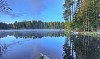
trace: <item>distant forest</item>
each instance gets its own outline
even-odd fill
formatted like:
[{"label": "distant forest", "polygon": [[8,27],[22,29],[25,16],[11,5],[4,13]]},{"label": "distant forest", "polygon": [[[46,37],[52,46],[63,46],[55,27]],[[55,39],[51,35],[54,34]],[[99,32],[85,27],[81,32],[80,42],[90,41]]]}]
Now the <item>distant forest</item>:
[{"label": "distant forest", "polygon": [[64,29],[64,27],[65,23],[63,22],[49,22],[37,21],[33,20],[35,21],[27,21],[19,22],[15,21],[14,23],[9,23],[9,24],[1,22],[0,23],[0,29]]}]

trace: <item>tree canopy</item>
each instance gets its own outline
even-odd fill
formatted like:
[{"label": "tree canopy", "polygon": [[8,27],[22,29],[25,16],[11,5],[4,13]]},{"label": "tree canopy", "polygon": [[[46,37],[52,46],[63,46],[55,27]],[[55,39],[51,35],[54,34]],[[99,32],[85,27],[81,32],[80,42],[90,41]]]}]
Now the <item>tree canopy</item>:
[{"label": "tree canopy", "polygon": [[64,28],[65,23],[63,22],[48,22],[38,21],[32,20],[34,21],[27,21],[19,22],[15,21],[14,23],[10,24],[2,23],[1,21],[0,25],[0,29],[64,29],[65,27]]},{"label": "tree canopy", "polygon": [[77,29],[79,31],[96,31],[97,26],[100,26],[100,25],[97,25],[97,21],[100,19],[99,14],[100,16],[100,8],[99,4],[100,6],[100,1],[98,0],[65,0],[64,8],[65,6],[64,16],[65,20],[68,19],[66,20],[70,20],[71,25],[69,26],[73,29],[71,30],[76,30]]},{"label": "tree canopy", "polygon": [[8,12],[12,10],[9,6],[6,0],[0,0],[0,12]]}]

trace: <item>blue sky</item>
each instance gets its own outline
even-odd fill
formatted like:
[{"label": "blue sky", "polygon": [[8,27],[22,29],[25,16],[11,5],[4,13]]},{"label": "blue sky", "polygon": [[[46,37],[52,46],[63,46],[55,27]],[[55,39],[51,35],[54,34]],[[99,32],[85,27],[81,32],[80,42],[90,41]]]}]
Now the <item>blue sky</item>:
[{"label": "blue sky", "polygon": [[63,16],[63,6],[64,0],[7,0],[9,4],[10,8],[14,11],[11,11],[11,13],[0,13],[0,20],[1,22],[12,23],[16,21],[25,21],[23,20],[30,21],[35,20],[48,21],[46,22],[51,21],[64,21]]}]

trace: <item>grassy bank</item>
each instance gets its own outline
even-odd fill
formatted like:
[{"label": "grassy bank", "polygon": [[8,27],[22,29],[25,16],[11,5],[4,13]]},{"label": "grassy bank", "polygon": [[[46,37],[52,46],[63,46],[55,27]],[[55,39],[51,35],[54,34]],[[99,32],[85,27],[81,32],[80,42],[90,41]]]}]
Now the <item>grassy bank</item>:
[{"label": "grassy bank", "polygon": [[95,36],[100,36],[100,34],[96,32],[79,32],[80,35],[84,35]]},{"label": "grassy bank", "polygon": [[71,35],[76,34],[83,35],[87,35],[95,37],[99,37],[100,35],[100,33],[96,32],[75,32],[67,30],[65,30],[65,33],[67,33],[67,35],[73,34]]}]

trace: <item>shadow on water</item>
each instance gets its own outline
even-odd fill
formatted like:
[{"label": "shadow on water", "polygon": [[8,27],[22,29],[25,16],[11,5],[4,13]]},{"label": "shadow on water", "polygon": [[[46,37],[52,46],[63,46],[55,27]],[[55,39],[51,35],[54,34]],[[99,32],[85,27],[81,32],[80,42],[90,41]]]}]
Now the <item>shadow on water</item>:
[{"label": "shadow on water", "polygon": [[94,37],[83,35],[70,35],[70,37],[67,37],[64,45],[63,46],[64,54],[63,58],[66,59],[100,59],[100,37]]}]

